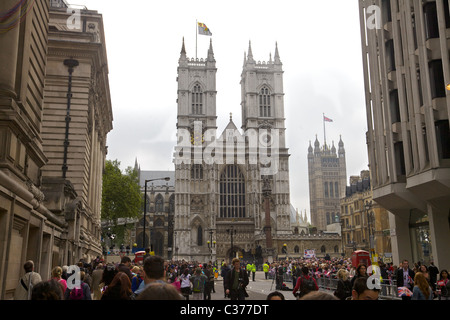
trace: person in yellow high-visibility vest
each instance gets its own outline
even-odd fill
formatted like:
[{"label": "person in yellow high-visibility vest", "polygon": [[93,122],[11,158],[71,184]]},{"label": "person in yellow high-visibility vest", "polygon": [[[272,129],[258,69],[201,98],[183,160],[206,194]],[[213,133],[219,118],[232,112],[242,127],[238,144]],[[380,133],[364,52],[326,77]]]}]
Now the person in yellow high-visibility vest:
[{"label": "person in yellow high-visibility vest", "polygon": [[251,264],[252,280],[255,281],[256,266],[254,262]]},{"label": "person in yellow high-visibility vest", "polygon": [[267,281],[268,277],[268,274],[270,266],[269,265],[266,261],[263,266],[263,270],[265,274],[265,278]]},{"label": "person in yellow high-visibility vest", "polygon": [[248,272],[248,277],[250,278],[252,267],[250,263],[247,263],[246,268],[247,274]]}]

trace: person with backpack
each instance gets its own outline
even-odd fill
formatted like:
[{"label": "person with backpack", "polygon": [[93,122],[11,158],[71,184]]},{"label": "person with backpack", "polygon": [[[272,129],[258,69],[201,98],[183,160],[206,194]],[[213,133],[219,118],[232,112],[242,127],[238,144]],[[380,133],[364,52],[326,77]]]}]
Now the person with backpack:
[{"label": "person with backpack", "polygon": [[40,274],[34,271],[34,262],[30,260],[23,265],[25,272],[24,276],[20,279],[14,295],[14,300],[31,300],[31,296],[33,287],[42,281]]},{"label": "person with backpack", "polygon": [[248,297],[246,290],[247,285],[249,284],[249,280],[248,275],[245,269],[240,269],[240,260],[237,258],[233,258],[232,263],[233,268],[230,270],[228,272],[225,279],[225,291],[226,295],[230,297],[231,300],[245,300],[245,297]]},{"label": "person with backpack", "polygon": [[192,300],[204,300],[204,295],[207,278],[202,272],[201,268],[199,266],[195,271],[195,275],[190,279],[193,285],[192,288],[193,295]]},{"label": "person with backpack", "polygon": [[[302,274],[297,280],[296,286],[294,287],[293,291],[293,295],[299,298],[300,298],[312,291],[318,291],[319,289],[315,279],[309,275],[309,271],[308,267],[304,266],[302,268]],[[297,292],[300,291],[299,293]]]},{"label": "person with backpack", "polygon": [[338,282],[337,284],[337,288],[334,293],[335,296],[341,300],[346,300],[347,298],[352,296],[352,288],[351,283],[349,279],[349,273],[348,271],[344,269],[340,269],[337,273]]},{"label": "person with backpack", "polygon": [[186,298],[184,299],[189,300],[189,297],[191,293],[191,280],[190,282],[191,275],[188,268],[185,268],[182,275],[179,278],[180,284],[180,288],[182,295]]},{"label": "person with backpack", "polygon": [[74,287],[72,287],[68,283],[67,290],[66,288],[64,299],[67,300],[92,300],[91,293],[89,286],[84,281],[85,272],[84,271],[80,271],[79,273],[79,277],[80,283],[77,287],[76,283]]}]

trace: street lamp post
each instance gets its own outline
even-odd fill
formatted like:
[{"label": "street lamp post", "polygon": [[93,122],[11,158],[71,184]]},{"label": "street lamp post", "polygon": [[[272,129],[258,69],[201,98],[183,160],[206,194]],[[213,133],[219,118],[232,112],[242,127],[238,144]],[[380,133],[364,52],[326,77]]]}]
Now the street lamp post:
[{"label": "street lamp post", "polygon": [[214,249],[216,245],[216,241],[214,241],[212,240],[213,232],[214,232],[213,229],[211,229],[209,230],[210,236],[210,240],[207,241],[208,247],[210,251],[210,259],[212,263],[213,257],[213,247]]},{"label": "street lamp post", "polygon": [[374,250],[373,241],[373,235],[372,228],[371,224],[373,216],[373,212],[371,213],[370,211],[372,207],[372,201],[366,201],[365,204],[365,208],[367,215],[368,226],[369,240],[369,247],[372,259],[373,257]]},{"label": "street lamp post", "polygon": [[[145,244],[146,230],[145,232],[146,220],[147,202],[147,183],[153,181],[162,180],[169,181],[170,179],[170,177],[164,177],[166,178],[147,179],[145,181],[144,186],[145,184],[144,199],[144,216],[143,231],[143,235],[142,246],[145,250]],[[151,238],[150,240],[150,247],[151,245]]]}]

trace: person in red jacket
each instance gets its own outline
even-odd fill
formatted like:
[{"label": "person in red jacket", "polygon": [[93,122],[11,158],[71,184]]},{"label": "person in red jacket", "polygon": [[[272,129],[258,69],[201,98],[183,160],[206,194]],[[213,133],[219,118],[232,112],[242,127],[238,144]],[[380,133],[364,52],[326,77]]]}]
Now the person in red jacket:
[{"label": "person in red jacket", "polygon": [[[299,298],[312,291],[318,291],[319,289],[317,283],[315,279],[309,275],[309,271],[308,267],[304,266],[302,268],[302,274],[297,280],[296,286],[294,287],[293,292],[294,296],[298,297]],[[298,290],[301,293],[297,294]]]}]

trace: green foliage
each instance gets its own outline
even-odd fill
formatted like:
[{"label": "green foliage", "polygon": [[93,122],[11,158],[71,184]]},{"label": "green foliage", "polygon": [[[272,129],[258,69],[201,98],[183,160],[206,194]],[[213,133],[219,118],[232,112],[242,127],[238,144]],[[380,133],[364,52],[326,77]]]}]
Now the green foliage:
[{"label": "green foliage", "polygon": [[140,216],[143,203],[140,191],[138,172],[130,167],[125,169],[125,173],[122,173],[120,169],[120,162],[117,160],[107,160],[105,164],[105,168],[103,176],[102,205],[101,216],[102,220],[107,221],[112,225],[110,230],[117,234],[117,238],[120,239],[124,232],[124,228],[120,228],[116,225],[119,219],[136,218]]}]

